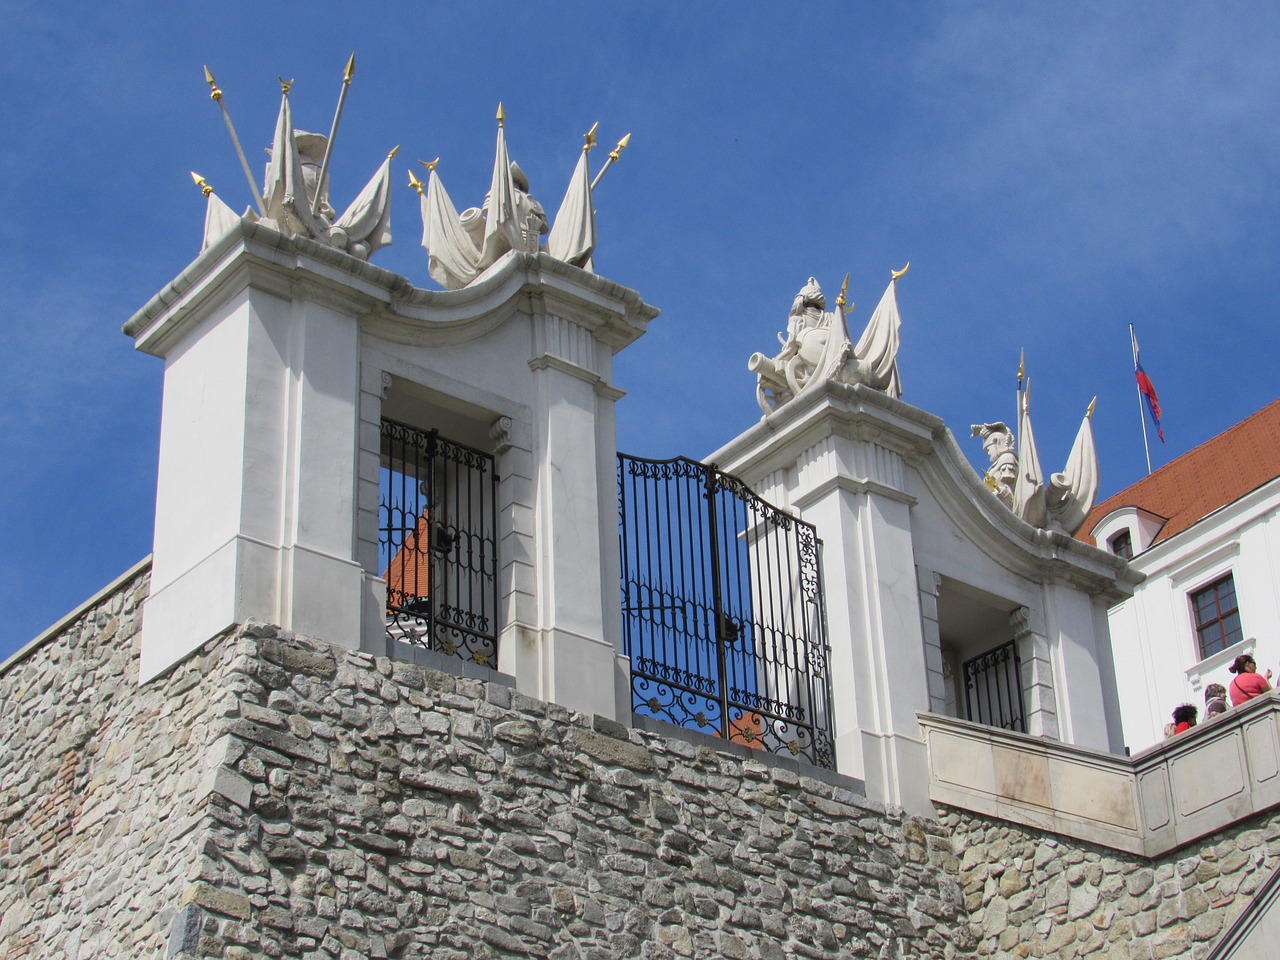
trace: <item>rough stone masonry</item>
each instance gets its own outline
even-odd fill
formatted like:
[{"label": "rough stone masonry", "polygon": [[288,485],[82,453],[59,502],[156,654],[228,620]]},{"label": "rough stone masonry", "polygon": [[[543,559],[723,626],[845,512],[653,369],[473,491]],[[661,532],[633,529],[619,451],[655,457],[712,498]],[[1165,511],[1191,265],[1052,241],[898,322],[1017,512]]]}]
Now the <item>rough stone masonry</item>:
[{"label": "rough stone masonry", "polygon": [[151,685],[137,686],[137,628],[148,577],[144,568],[52,638],[10,661],[0,676],[0,960],[23,957],[424,958],[707,958],[1047,956],[1200,957],[1280,858],[1280,826],[1255,821],[1156,863],[955,812],[927,821],[871,802],[840,777],[804,775],[735,745],[656,734],[535,701],[503,686],[335,648],[253,623],[214,641]]}]

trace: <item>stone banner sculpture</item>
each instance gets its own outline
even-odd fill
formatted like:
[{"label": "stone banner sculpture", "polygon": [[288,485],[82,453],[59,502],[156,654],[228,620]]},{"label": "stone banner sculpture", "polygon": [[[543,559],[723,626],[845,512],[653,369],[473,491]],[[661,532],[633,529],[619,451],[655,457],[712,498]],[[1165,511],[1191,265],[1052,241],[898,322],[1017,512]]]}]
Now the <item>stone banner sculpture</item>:
[{"label": "stone banner sculpture", "polygon": [[783,350],[772,359],[755,352],[748,361],[748,369],[757,375],[757,401],[765,415],[812,387],[829,380],[848,384],[863,383],[898,399],[901,395],[901,386],[896,362],[901,321],[896,298],[896,282],[909,269],[909,264],[900,271],[891,271],[890,283],[856,345],[851,341],[845,316],[848,274],[837,299],[835,311],[825,312],[825,297],[815,278],[811,277],[794,298],[788,320],[786,336],[778,335]]},{"label": "stone banner sculpture", "polygon": [[[459,215],[436,170],[439,159],[422,163],[430,172],[425,186],[410,172],[410,186],[418,192],[423,223],[422,245],[428,252],[428,274],[447,289],[459,289],[471,283],[511,249],[534,254],[542,250],[557,259],[590,271],[596,236],[593,189],[629,141],[630,133],[620,141],[593,182],[590,177],[589,154],[596,141],[597,123],[584,135],[585,143],[552,227],[541,204],[532,196],[526,174],[509,158],[505,134],[505,112],[500,102],[497,113],[498,131],[491,185],[482,207],[469,207]],[[541,237],[547,236],[545,249]]]},{"label": "stone banner sculpture", "polygon": [[1100,473],[1091,424],[1096,398],[1089,405],[1078,431],[1064,470],[1051,475],[1046,483],[1041,467],[1030,417],[1030,388],[1024,361],[1020,360],[1018,376],[1018,433],[1016,438],[1004,422],[971,425],[971,436],[980,437],[991,462],[983,480],[1002,503],[1021,519],[1037,527],[1059,531],[1071,535],[1077,531],[1095,502],[1099,487]]},{"label": "stone banner sculpture", "polygon": [[[257,211],[246,210],[243,218],[268,224],[287,236],[301,235],[333,247],[364,261],[391,241],[390,220],[390,163],[399,148],[392,149],[378,171],[340,217],[330,204],[328,168],[347,90],[354,73],[354,53],[344,70],[343,87],[329,136],[294,129],[289,94],[293,82],[281,79],[282,99],[263,188],[259,191],[215,79],[206,66],[204,73],[213,99],[220,107],[257,205]],[[205,248],[240,220],[198,175],[192,174],[208,200],[204,241]]]}]

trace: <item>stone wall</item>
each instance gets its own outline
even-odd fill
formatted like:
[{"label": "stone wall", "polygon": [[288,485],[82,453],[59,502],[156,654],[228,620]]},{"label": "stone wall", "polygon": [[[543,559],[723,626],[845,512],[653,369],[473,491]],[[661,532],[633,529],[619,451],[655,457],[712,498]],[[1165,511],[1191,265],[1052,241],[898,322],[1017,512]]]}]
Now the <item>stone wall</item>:
[{"label": "stone wall", "polygon": [[147,594],[149,569],[144,567],[55,635],[0,667],[0,958],[39,957],[160,957],[170,921],[198,855],[194,839],[203,832],[206,759],[211,753],[212,733],[207,723],[226,663],[214,643],[152,686],[137,686],[137,643],[141,601]]},{"label": "stone wall", "polygon": [[198,656],[146,687],[136,686],[138,605],[148,586],[143,574],[0,673],[0,810],[0,957],[150,957],[445,958],[539,956],[560,958],[853,956],[948,957],[962,952],[969,936],[954,857],[941,826],[885,809],[852,790],[845,778],[810,776],[734,744],[664,736],[535,701],[503,686],[335,648],[255,624],[203,647]]},{"label": "stone wall", "polygon": [[1280,861],[1280,826],[1273,814],[1254,818],[1156,861],[949,809],[937,821],[913,818],[865,799],[848,779],[773,761],[732,743],[631,728],[527,698],[506,686],[344,650],[254,623],[206,645],[172,672],[143,687],[137,686],[139,604],[149,584],[142,568],[64,628],[0,668],[0,957],[295,958],[568,958],[1027,957],[1201,958]]},{"label": "stone wall", "polygon": [[951,810],[940,820],[952,839],[959,862],[965,902],[979,957],[1087,957],[1201,960],[1280,863],[1280,820],[1273,814],[1252,818],[1156,860],[1059,837],[987,817]]}]

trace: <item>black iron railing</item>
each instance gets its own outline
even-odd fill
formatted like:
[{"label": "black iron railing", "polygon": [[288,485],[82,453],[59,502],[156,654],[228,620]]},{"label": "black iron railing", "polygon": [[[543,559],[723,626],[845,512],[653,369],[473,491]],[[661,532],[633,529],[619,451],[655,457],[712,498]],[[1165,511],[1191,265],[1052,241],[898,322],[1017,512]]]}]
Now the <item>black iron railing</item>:
[{"label": "black iron railing", "polygon": [[1011,641],[965,662],[963,666],[967,716],[970,721],[1018,732],[1026,733],[1026,727],[1020,676],[1020,662],[1015,641]]},{"label": "black iron railing", "polygon": [[761,500],[740,481],[705,464],[684,458],[657,461],[619,454],[619,496],[624,638],[631,665],[634,712],[782,755],[800,756],[822,766],[834,766],[830,721],[830,682],[820,566],[820,542],[813,527]]},{"label": "black iron railing", "polygon": [[498,624],[496,507],[497,479],[494,458],[486,453],[393,420],[383,419],[381,428],[380,515],[380,561],[387,584],[386,630],[388,638],[412,643],[496,669]]}]

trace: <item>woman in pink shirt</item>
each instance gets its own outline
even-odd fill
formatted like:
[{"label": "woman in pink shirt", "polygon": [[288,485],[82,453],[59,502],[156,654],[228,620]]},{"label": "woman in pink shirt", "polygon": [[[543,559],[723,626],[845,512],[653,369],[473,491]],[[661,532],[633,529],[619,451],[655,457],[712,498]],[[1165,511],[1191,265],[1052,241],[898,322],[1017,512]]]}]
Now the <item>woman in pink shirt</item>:
[{"label": "woman in pink shirt", "polygon": [[1245,654],[1237,657],[1228,670],[1237,675],[1228,688],[1232,706],[1237,706],[1253,698],[1268,692],[1271,688],[1269,680],[1273,672],[1268,668],[1265,677],[1256,672],[1256,662],[1251,655]]}]

